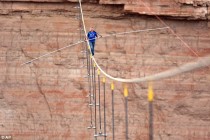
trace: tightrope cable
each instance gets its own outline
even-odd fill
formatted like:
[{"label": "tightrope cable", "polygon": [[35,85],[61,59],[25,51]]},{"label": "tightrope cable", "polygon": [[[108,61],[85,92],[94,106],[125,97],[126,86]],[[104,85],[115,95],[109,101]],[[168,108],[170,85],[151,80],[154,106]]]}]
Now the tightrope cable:
[{"label": "tightrope cable", "polygon": [[[120,78],[116,78],[108,74],[99,66],[94,57],[93,56],[93,60],[97,67],[104,75],[112,80],[120,82],[131,83],[144,82],[149,81],[153,81],[162,79],[174,76],[182,73],[187,72],[198,69],[199,68],[205,67],[209,65],[210,65],[210,56],[200,59],[196,62],[187,63],[187,64],[177,67],[179,68],[169,70],[152,75],[140,78],[126,79]],[[79,0],[80,4],[81,16],[83,24],[83,28],[85,32],[85,36],[87,33],[85,25],[83,13],[81,4],[81,0]],[[88,46],[90,46],[88,40],[87,42]],[[168,29],[168,26],[167,27]]]},{"label": "tightrope cable", "polygon": [[[158,80],[166,78],[177,75],[182,73],[187,72],[210,65],[210,57],[206,57],[202,59],[200,59],[196,62],[189,63],[179,67],[175,69],[168,70],[164,72],[159,73],[145,77],[140,78],[126,79],[112,77],[112,76],[108,74],[104,71],[102,69],[98,64],[93,56],[93,60],[96,65],[105,76],[115,81],[124,82],[132,83],[136,82],[140,82],[151,81]],[[85,41],[80,41],[76,43],[69,46],[64,47],[60,49],[54,51],[41,56],[37,58],[33,59],[32,60],[22,64],[22,65],[30,63],[42,57],[44,57],[56,52],[62,49],[64,49],[71,46],[84,42]],[[85,25],[83,13],[81,4],[81,0],[79,0],[80,11],[81,13],[81,17],[83,28],[85,35],[85,37],[87,33]],[[89,41],[85,40],[87,43],[89,48]],[[165,28],[169,28],[168,26],[166,27],[162,27]],[[136,31],[132,31],[130,32],[134,32]],[[140,30],[138,31],[143,31],[141,30]],[[127,32],[126,32],[124,33],[129,33]],[[121,33],[120,33],[118,34],[123,34]],[[198,64],[201,63],[203,64]]]},{"label": "tightrope cable", "polygon": [[210,56],[209,56],[198,59],[196,62],[191,62],[181,66],[179,66],[176,68],[170,69],[159,73],[144,77],[140,78],[125,79],[123,78],[116,78],[108,74],[99,66],[94,57],[93,58],[94,63],[95,63],[100,70],[104,75],[112,80],[120,82],[129,83],[134,83],[150,81],[154,81],[162,79],[167,78],[183,73],[187,72],[208,66],[209,64],[210,66]]}]

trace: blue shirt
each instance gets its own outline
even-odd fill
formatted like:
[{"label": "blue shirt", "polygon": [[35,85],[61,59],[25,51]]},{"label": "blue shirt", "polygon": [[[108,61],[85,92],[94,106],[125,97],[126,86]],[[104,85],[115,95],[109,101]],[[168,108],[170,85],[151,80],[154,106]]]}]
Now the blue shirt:
[{"label": "blue shirt", "polygon": [[95,38],[97,37],[97,32],[93,31],[89,31],[87,35],[88,38],[90,42],[95,42]]}]

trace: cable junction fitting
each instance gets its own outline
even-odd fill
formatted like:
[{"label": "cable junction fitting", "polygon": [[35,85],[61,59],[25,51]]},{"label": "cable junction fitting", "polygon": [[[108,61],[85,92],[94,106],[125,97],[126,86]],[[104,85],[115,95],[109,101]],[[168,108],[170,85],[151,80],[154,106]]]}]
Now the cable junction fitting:
[{"label": "cable junction fitting", "polygon": [[75,6],[74,8],[76,9],[80,9],[80,6]]},{"label": "cable junction fitting", "polygon": [[92,77],[92,75],[87,75],[85,76],[83,77],[85,78]]},{"label": "cable junction fitting", "polygon": [[107,137],[107,134],[102,134],[104,133],[100,132],[99,133],[94,135],[94,137]]},{"label": "cable junction fitting", "polygon": [[90,94],[85,97],[93,97],[93,94]]},{"label": "cable junction fitting", "polygon": [[80,68],[84,68],[88,66],[86,65],[82,65],[84,66],[80,66]]},{"label": "cable junction fitting", "polygon": [[88,128],[87,126],[87,129],[95,129],[96,127],[91,124]]},{"label": "cable junction fitting", "polygon": [[[93,103],[90,103],[89,106],[91,106],[95,105],[94,101]],[[99,104],[96,104],[96,106],[99,106]]]}]

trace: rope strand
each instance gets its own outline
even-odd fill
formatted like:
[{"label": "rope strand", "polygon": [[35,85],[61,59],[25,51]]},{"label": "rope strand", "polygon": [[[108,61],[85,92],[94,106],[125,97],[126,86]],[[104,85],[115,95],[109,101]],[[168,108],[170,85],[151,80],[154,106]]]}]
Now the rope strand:
[{"label": "rope strand", "polygon": [[105,76],[103,79],[104,95],[104,140],[106,140],[106,97],[105,92],[106,94],[105,88],[106,90],[105,85]]}]

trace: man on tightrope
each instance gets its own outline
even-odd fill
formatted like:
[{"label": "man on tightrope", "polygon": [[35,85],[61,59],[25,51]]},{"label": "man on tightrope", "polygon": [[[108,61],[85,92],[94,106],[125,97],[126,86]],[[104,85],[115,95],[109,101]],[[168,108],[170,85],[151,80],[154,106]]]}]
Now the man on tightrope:
[{"label": "man on tightrope", "polygon": [[95,31],[94,30],[93,26],[92,28],[91,26],[90,30],[87,35],[87,39],[89,40],[90,47],[92,55],[94,55],[95,39],[98,38],[100,37],[98,36],[103,37],[100,35]]}]

